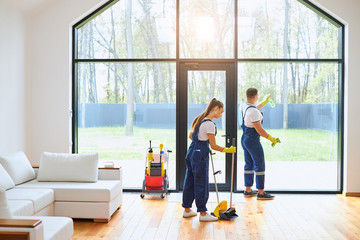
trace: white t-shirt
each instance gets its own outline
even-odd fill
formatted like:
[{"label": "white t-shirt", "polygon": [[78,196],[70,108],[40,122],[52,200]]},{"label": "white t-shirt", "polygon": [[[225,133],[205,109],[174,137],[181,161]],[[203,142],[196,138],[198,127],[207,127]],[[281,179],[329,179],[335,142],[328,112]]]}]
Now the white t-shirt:
[{"label": "white t-shirt", "polygon": [[[211,134],[215,134],[215,124],[211,121],[204,121],[200,126],[198,136],[198,140],[201,141],[207,141],[209,139],[207,134],[209,133]],[[209,118],[206,118],[203,120],[207,119]]]},{"label": "white t-shirt", "polygon": [[[244,124],[245,126],[250,128],[254,128],[254,127],[253,123],[256,122],[262,121],[263,117],[259,109],[254,104],[250,104],[246,103],[247,104],[242,104],[242,114],[244,114],[245,113]],[[254,106],[255,108],[252,107],[248,108],[250,106]],[[245,112],[245,111],[247,108],[246,115]],[[244,115],[242,116],[244,117]]]}]

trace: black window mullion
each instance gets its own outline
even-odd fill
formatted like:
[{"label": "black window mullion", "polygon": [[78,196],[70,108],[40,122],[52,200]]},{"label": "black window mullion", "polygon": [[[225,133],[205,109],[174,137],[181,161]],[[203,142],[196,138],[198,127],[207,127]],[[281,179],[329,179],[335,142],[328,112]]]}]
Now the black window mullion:
[{"label": "black window mullion", "polygon": [[339,115],[338,124],[338,180],[338,188],[340,193],[344,192],[343,191],[343,187],[344,181],[343,177],[344,171],[344,100],[345,102],[344,95],[344,86],[345,72],[344,74],[345,65],[344,56],[345,52],[344,48],[345,34],[345,30],[343,25],[339,30],[339,58],[341,58],[341,63],[339,63],[338,77],[339,81],[338,92],[338,117]]},{"label": "black window mullion", "polygon": [[72,29],[72,61],[72,107],[71,111],[72,115],[72,144],[71,142],[72,153],[77,153],[78,151],[78,103],[77,105],[78,99],[78,66],[75,60],[75,57],[76,59],[78,53],[77,49],[78,37],[78,30],[75,26]]},{"label": "black window mullion", "polygon": [[184,159],[186,155],[187,149],[187,120],[188,116],[187,112],[188,108],[187,103],[187,96],[188,72],[185,68],[185,64],[179,64],[177,76],[179,77],[177,81],[177,99],[176,103],[177,107],[176,126],[177,126],[176,131],[177,140],[176,138],[177,154],[176,159],[178,168],[177,175],[177,179],[179,179],[178,186],[179,184],[179,190],[183,190],[183,185],[185,174],[186,167]]},{"label": "black window mullion", "polygon": [[[158,59],[74,59],[74,62],[78,63],[105,62],[174,62],[183,61],[190,62],[195,61],[193,62],[214,63],[230,63],[234,62],[234,59],[182,59],[182,60],[170,58],[171,59],[164,59],[160,58]],[[290,59],[292,58],[286,59],[275,59],[249,58],[251,59],[245,58],[238,58],[237,61],[240,62],[290,62],[288,63],[295,62],[320,62],[318,63],[325,62],[333,62],[342,63],[343,59],[342,58],[332,59]]]}]

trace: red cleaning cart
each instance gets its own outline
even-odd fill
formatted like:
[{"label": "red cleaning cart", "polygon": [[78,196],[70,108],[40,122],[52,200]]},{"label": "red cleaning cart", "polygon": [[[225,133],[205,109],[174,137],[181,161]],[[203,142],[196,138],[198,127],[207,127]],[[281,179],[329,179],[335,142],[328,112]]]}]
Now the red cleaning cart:
[{"label": "red cleaning cart", "polygon": [[160,193],[162,198],[164,198],[168,191],[169,186],[169,182],[167,172],[169,160],[169,153],[173,152],[167,148],[163,148],[163,146],[161,143],[160,147],[156,147],[152,148],[151,145],[151,140],[150,142],[150,148],[147,149],[147,152],[145,164],[145,176],[143,181],[142,192],[140,196],[141,198],[145,198],[145,193],[151,194],[152,193]]}]

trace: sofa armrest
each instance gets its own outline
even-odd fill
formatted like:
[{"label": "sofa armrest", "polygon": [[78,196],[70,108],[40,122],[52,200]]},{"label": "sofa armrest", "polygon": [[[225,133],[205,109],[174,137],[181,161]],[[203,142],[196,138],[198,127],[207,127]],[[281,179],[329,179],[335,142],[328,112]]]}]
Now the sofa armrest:
[{"label": "sofa armrest", "polygon": [[0,219],[0,227],[11,227],[28,228],[34,228],[43,222],[41,220],[33,219]]},{"label": "sofa armrest", "polygon": [[98,177],[99,180],[121,180],[122,182],[122,169],[121,167],[117,168],[116,167],[114,168],[99,168]]},{"label": "sofa armrest", "polygon": [[13,240],[11,239],[22,240],[43,239],[44,234],[43,229],[42,221],[41,220],[31,219],[0,219],[0,239],[4,239]]}]

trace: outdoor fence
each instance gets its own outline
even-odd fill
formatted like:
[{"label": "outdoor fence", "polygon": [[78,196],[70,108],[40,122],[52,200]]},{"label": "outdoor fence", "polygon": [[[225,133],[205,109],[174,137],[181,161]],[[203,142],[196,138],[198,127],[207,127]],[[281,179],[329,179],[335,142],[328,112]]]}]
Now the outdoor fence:
[{"label": "outdoor fence", "polygon": [[[288,129],[315,129],[331,131],[337,131],[338,127],[338,103],[324,103],[320,104],[288,104]],[[125,126],[126,122],[126,104],[79,104],[78,127],[82,128],[97,127],[120,126]],[[142,128],[159,128],[176,129],[176,104],[134,104],[134,126]],[[266,129],[283,129],[283,104],[276,104],[275,108],[271,108],[267,106],[262,109],[264,117],[263,127]],[[188,104],[188,127],[190,127],[193,119],[206,108],[207,104]],[[222,119],[213,119],[218,129],[222,129]],[[238,123],[240,128],[242,121],[240,104],[238,110]],[[226,114],[223,114],[223,119]]]}]

